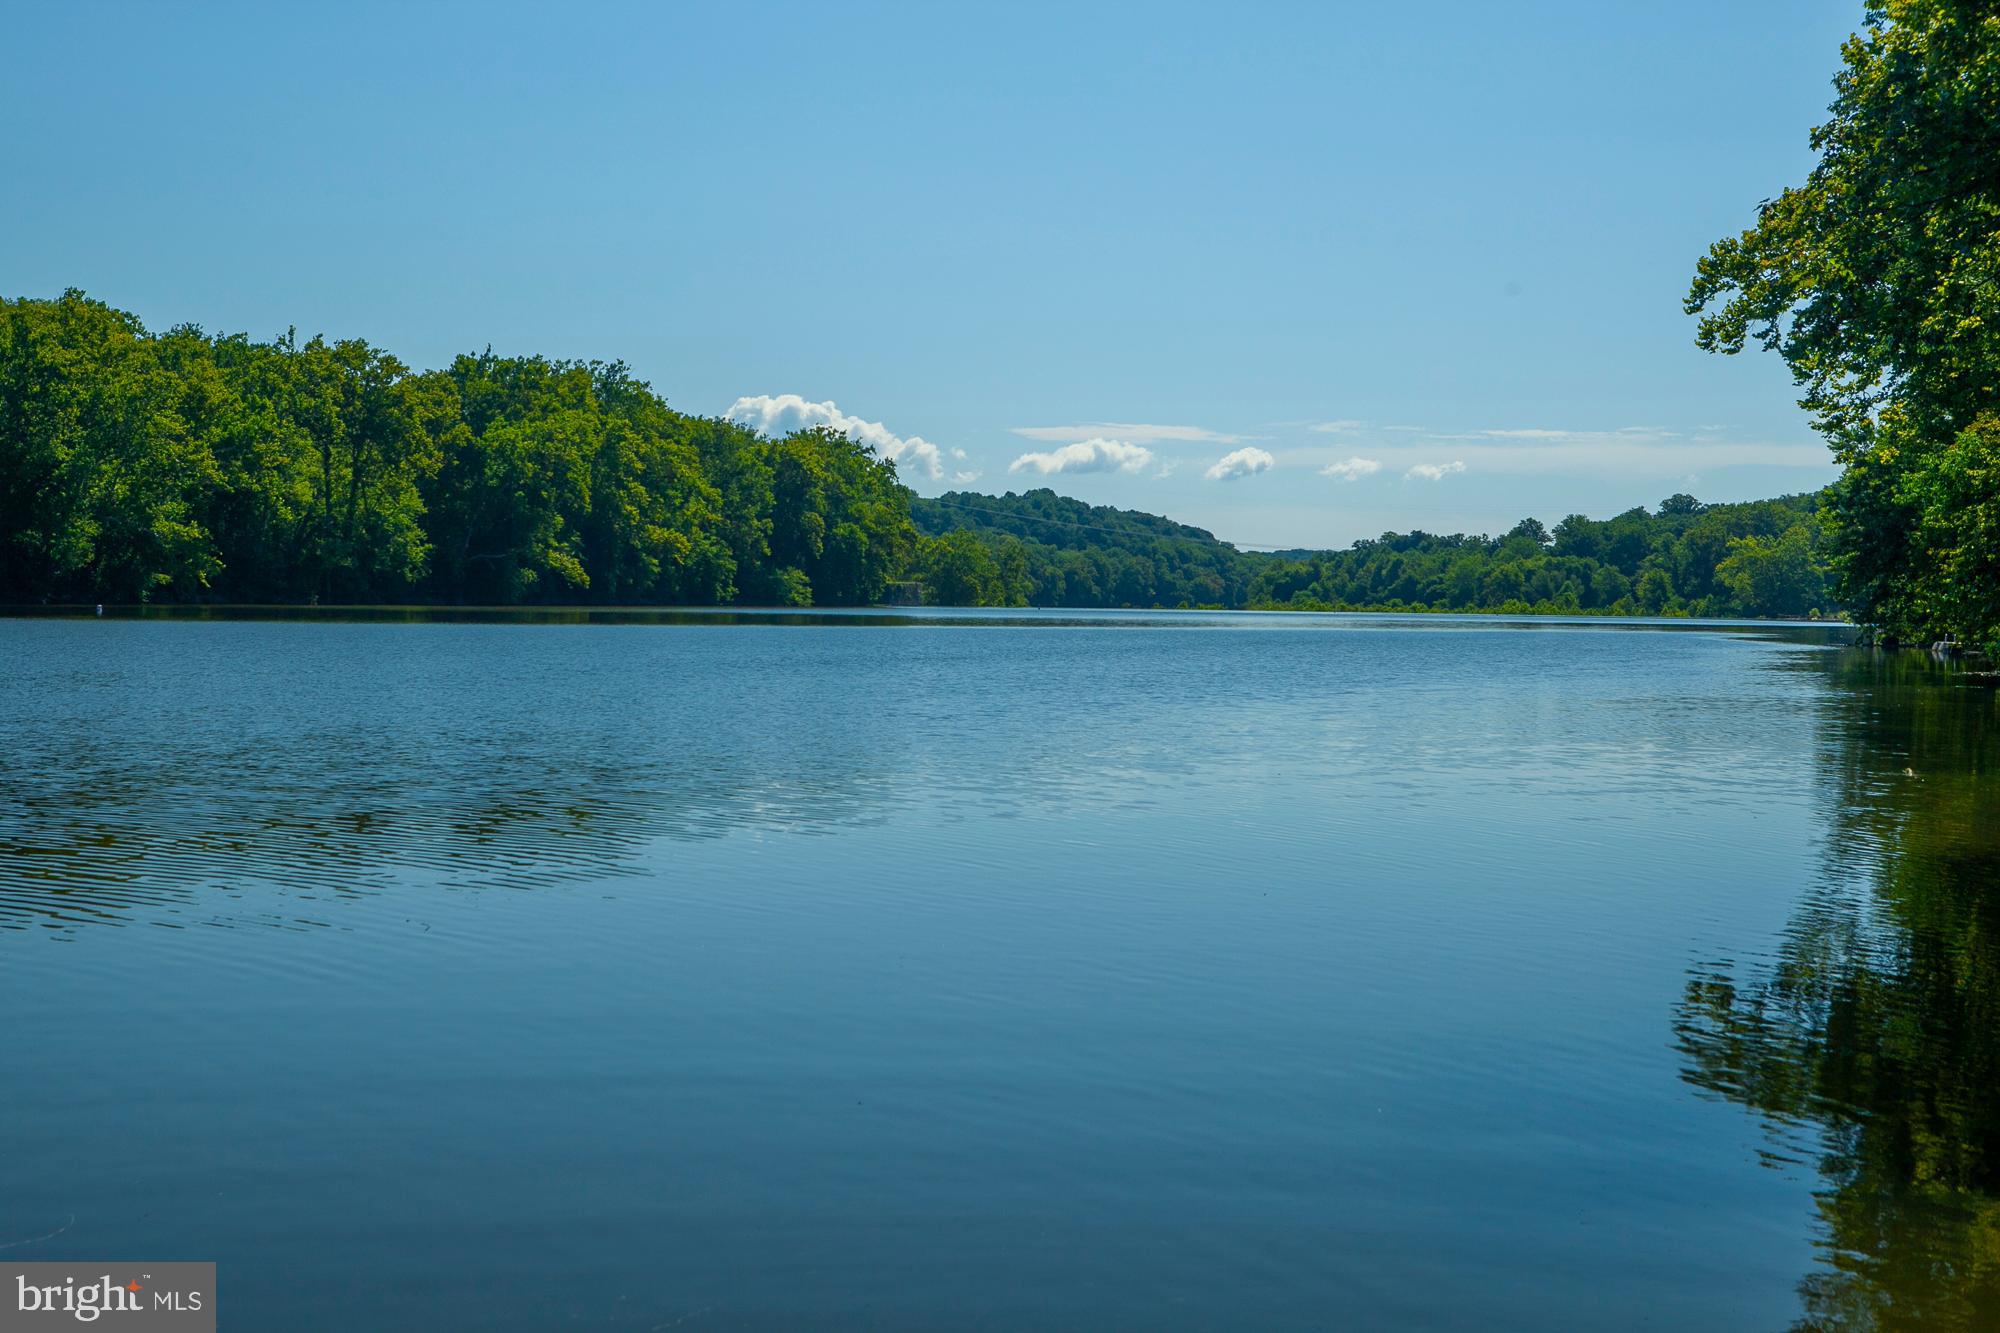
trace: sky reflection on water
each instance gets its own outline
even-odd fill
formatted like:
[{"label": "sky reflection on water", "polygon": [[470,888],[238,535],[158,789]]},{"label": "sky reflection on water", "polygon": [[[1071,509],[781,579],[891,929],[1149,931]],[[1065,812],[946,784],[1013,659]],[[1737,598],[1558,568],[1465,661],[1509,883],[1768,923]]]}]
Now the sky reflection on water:
[{"label": "sky reflection on water", "polygon": [[[246,1318],[281,1309],[290,1282],[365,1265],[381,1283],[293,1326],[651,1327],[699,1309],[713,1326],[1558,1327],[1975,1328],[1992,1312],[1993,979],[1993,694],[1924,661],[1839,650],[1840,629],[1128,615],[1103,625],[576,625],[0,620],[0,945],[25,1097],[0,1108],[0,1243],[75,1224],[21,1258],[160,1250],[218,1257]],[[131,1082],[105,1089],[85,1052],[117,1047]]]}]

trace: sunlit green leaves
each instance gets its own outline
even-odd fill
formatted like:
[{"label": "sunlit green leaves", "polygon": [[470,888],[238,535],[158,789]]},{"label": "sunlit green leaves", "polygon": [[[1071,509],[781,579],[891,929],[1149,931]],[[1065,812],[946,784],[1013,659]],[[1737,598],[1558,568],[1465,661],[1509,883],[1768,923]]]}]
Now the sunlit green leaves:
[{"label": "sunlit green leaves", "polygon": [[557,362],[535,357],[460,356],[447,371],[419,373],[362,340],[213,338],[190,326],[153,337],[131,317],[72,292],[59,300],[0,303],[0,596],[17,599],[357,601],[566,602],[848,604],[873,600],[908,561],[915,537],[894,465],[862,444],[822,430],[771,442],[738,425],[675,413],[621,364]]},{"label": "sunlit green leaves", "polygon": [[1753,228],[1716,243],[1698,265],[1686,309],[1701,316],[1697,340],[1706,349],[1733,354],[1752,341],[1784,355],[1818,424],[1849,471],[1828,506],[1841,593],[1860,614],[1892,637],[1923,640],[1948,633],[1989,642],[2000,636],[2000,621],[1983,611],[1976,587],[1950,591],[1936,581],[1973,578],[1994,559],[1974,548],[1988,530],[1934,506],[1979,492],[1982,474],[1942,460],[1969,427],[2000,409],[2000,130],[2000,15],[1976,0],[1888,0],[1870,11],[1866,31],[1845,43],[1830,119],[1811,136],[1820,158],[1805,183],[1764,204]]}]

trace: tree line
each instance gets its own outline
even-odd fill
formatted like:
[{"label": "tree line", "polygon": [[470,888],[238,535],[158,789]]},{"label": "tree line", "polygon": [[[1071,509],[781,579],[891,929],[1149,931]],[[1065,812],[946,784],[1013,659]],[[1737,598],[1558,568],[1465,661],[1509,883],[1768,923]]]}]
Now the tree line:
[{"label": "tree line", "polygon": [[1259,558],[1220,541],[1207,531],[1151,514],[1083,503],[1043,488],[1001,497],[959,492],[913,501],[912,514],[925,539],[920,549],[919,578],[937,600],[972,605],[1030,605],[1060,607],[1247,607],[1249,585]]},{"label": "tree line", "polygon": [[1697,616],[1801,617],[1834,612],[1816,493],[1741,504],[1706,504],[1684,494],[1601,521],[1571,514],[1550,530],[1538,519],[1526,518],[1503,536],[1390,533],[1335,551],[1247,552],[1218,540],[1208,532],[1155,516],[1085,504],[1044,489],[998,497],[961,493],[912,501],[912,513],[926,540],[919,547],[924,585],[952,602],[981,605],[1136,606]]},{"label": "tree line", "polygon": [[468,353],[441,370],[417,371],[366,341],[209,335],[188,324],[153,335],[133,316],[73,291],[55,299],[0,301],[0,601],[312,603],[860,605],[911,595],[943,605],[1475,610],[1796,616],[1831,608],[1814,497],[1707,507],[1684,495],[1601,522],[1573,515],[1550,532],[1530,518],[1502,537],[1394,533],[1331,552],[1247,553],[1193,526],[1038,491],[916,498],[868,445],[820,428],[769,439],[741,424],[676,412],[622,364]]},{"label": "tree line", "polygon": [[190,325],[151,335],[136,318],[72,290],[57,299],[0,301],[0,601],[527,602],[843,605],[875,602],[908,565],[917,539],[893,464],[840,434],[813,429],[770,440],[734,423],[676,413],[622,364],[462,354],[447,369],[418,372],[366,341],[208,335]]}]

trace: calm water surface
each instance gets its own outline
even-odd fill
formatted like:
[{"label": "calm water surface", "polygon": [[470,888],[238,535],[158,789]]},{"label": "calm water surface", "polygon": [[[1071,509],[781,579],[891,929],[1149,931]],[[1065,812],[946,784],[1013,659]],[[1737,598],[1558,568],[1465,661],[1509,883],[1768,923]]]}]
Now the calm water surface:
[{"label": "calm water surface", "polygon": [[1995,1329],[2000,1315],[2000,695],[1925,660],[1847,650],[1841,630],[1342,617],[994,615],[617,624],[0,620],[0,1256],[217,1259],[227,1327],[304,1329],[801,1328]]}]

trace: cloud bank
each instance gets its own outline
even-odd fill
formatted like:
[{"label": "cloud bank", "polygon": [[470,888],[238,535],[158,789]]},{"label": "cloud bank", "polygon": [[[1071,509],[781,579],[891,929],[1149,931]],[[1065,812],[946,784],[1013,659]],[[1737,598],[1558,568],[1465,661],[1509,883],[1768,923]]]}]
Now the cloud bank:
[{"label": "cloud bank", "polygon": [[[791,430],[823,425],[874,447],[882,456],[901,463],[906,457],[915,465],[920,465],[932,480],[941,480],[946,472],[940,447],[918,436],[901,437],[879,422],[873,422],[841,412],[832,400],[813,402],[798,394],[741,396],[723,413],[727,419],[742,422],[765,434],[780,434]],[[961,473],[957,477],[961,482],[977,475]],[[954,450],[954,456],[963,459],[963,451]]]},{"label": "cloud bank", "polygon": [[1065,473],[1139,472],[1153,462],[1154,453],[1142,445],[1109,438],[1092,438],[1062,445],[1053,451],[1024,453],[1009,464],[1009,473],[1030,471],[1045,475]]},{"label": "cloud bank", "polygon": [[1384,466],[1379,460],[1354,456],[1343,460],[1331,463],[1320,469],[1320,475],[1339,479],[1350,483],[1379,472]]},{"label": "cloud bank", "polygon": [[1274,466],[1275,460],[1272,454],[1255,446],[1238,449],[1224,456],[1205,472],[1206,479],[1213,481],[1230,481],[1268,470]]}]

